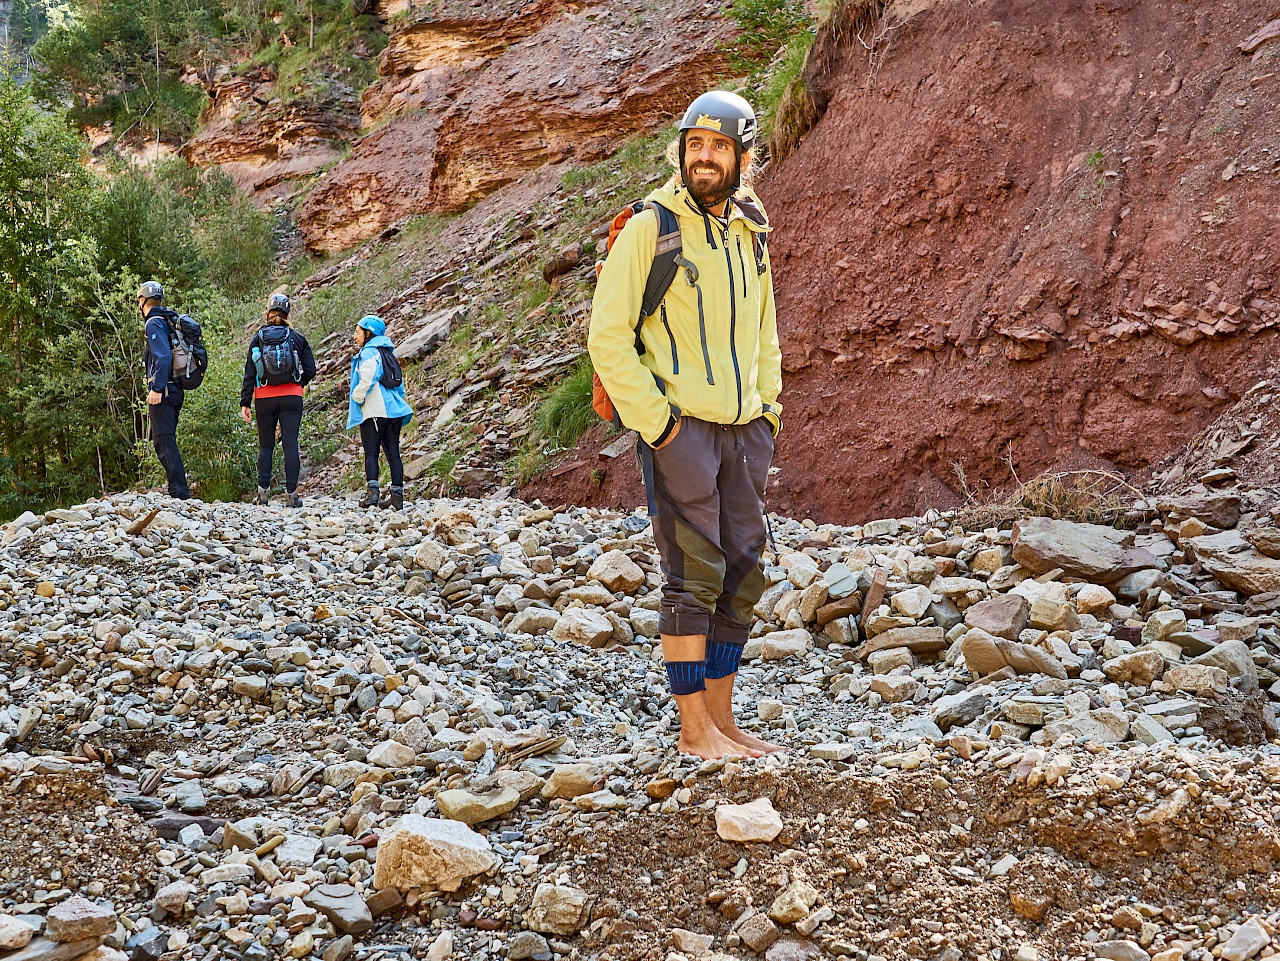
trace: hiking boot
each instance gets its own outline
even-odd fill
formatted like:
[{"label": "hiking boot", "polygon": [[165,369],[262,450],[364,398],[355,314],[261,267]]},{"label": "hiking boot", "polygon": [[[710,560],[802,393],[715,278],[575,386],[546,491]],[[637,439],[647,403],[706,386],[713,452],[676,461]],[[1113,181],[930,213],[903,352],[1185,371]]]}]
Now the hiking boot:
[{"label": "hiking boot", "polygon": [[256,503],[260,505],[269,505],[269,488],[259,487],[257,489],[257,494]]},{"label": "hiking boot", "polygon": [[392,487],[390,490],[390,508],[397,511],[403,510],[403,487]]},{"label": "hiking boot", "polygon": [[370,482],[367,486],[365,497],[359,503],[359,507],[377,507],[379,504],[379,484]]},{"label": "hiking boot", "polygon": [[287,503],[289,507],[297,508],[302,506],[302,500],[296,491],[289,491],[287,497]]}]

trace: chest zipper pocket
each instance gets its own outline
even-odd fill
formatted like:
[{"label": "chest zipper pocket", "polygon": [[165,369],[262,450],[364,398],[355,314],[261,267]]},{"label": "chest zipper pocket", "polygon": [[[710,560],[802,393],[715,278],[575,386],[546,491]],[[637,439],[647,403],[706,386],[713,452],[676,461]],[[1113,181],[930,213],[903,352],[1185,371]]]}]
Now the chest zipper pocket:
[{"label": "chest zipper pocket", "polygon": [[673,376],[679,374],[679,364],[676,340],[670,325],[664,301],[660,307],[660,313],[661,321],[669,339],[670,343],[672,362],[672,372]]},{"label": "chest zipper pocket", "polygon": [[[688,285],[696,291],[700,336],[705,370],[708,385],[715,386],[710,359],[702,292],[698,283],[699,273],[697,266],[682,255],[677,255],[675,262],[685,270],[685,278]],[[726,247],[726,258],[729,252]]]},{"label": "chest zipper pocket", "polygon": [[745,269],[745,261],[743,255],[741,236],[736,238],[738,256],[742,278],[743,297],[747,297],[747,277]]}]

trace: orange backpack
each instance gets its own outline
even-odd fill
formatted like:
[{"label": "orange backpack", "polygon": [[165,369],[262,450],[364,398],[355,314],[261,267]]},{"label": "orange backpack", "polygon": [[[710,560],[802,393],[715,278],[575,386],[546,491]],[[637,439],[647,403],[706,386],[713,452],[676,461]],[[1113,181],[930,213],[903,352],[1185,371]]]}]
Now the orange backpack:
[{"label": "orange backpack", "polygon": [[[636,201],[621,210],[610,223],[606,251],[612,250],[616,239],[631,218],[648,207],[655,209],[659,222],[659,231],[653,263],[647,282],[635,328],[635,347],[638,354],[643,355],[645,351],[641,333],[642,320],[656,311],[675,277],[682,248],[678,221],[675,214],[662,205],[655,202]],[[595,372],[592,384],[592,407],[599,416],[620,430],[624,426],[599,376]],[[603,268],[604,262],[599,260],[596,265],[597,277]]]}]

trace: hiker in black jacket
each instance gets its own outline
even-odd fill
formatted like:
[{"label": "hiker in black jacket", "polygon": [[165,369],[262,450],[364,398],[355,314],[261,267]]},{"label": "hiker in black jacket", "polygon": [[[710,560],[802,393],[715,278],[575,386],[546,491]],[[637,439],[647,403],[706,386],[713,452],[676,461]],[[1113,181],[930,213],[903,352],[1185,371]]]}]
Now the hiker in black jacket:
[{"label": "hiker in black jacket", "polygon": [[166,473],[168,493],[178,499],[188,499],[190,495],[184,464],[176,441],[176,428],[185,393],[174,381],[170,325],[176,321],[178,314],[163,306],[165,295],[162,285],[153,280],[142,283],[137,292],[138,309],[145,322],[145,370],[148,387],[147,404],[150,433],[157,456]]},{"label": "hiker in black jacket", "polygon": [[258,483],[257,504],[268,505],[277,425],[283,449],[288,506],[300,507],[302,503],[297,491],[300,469],[299,433],[303,409],[303,389],[316,375],[316,366],[313,353],[305,337],[289,326],[290,300],[284,293],[276,293],[269,298],[265,322],[251,341],[246,361],[241,394],[241,415],[247,425],[256,413],[259,447],[257,465]]}]

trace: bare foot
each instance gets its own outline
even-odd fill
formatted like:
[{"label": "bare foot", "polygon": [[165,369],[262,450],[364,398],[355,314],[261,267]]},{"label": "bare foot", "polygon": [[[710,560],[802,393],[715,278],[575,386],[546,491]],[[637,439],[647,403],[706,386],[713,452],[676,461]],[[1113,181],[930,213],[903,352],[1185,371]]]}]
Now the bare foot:
[{"label": "bare foot", "polygon": [[760,757],[762,752],[748,747],[727,736],[712,725],[704,729],[688,733],[683,728],[678,744],[678,750],[682,753],[699,757],[705,760],[718,759],[728,755],[744,755],[750,757]]},{"label": "bare foot", "polygon": [[755,752],[752,756],[759,756],[784,751],[783,746],[762,740],[741,730],[732,719],[726,724],[716,724],[722,734],[738,744]]}]

